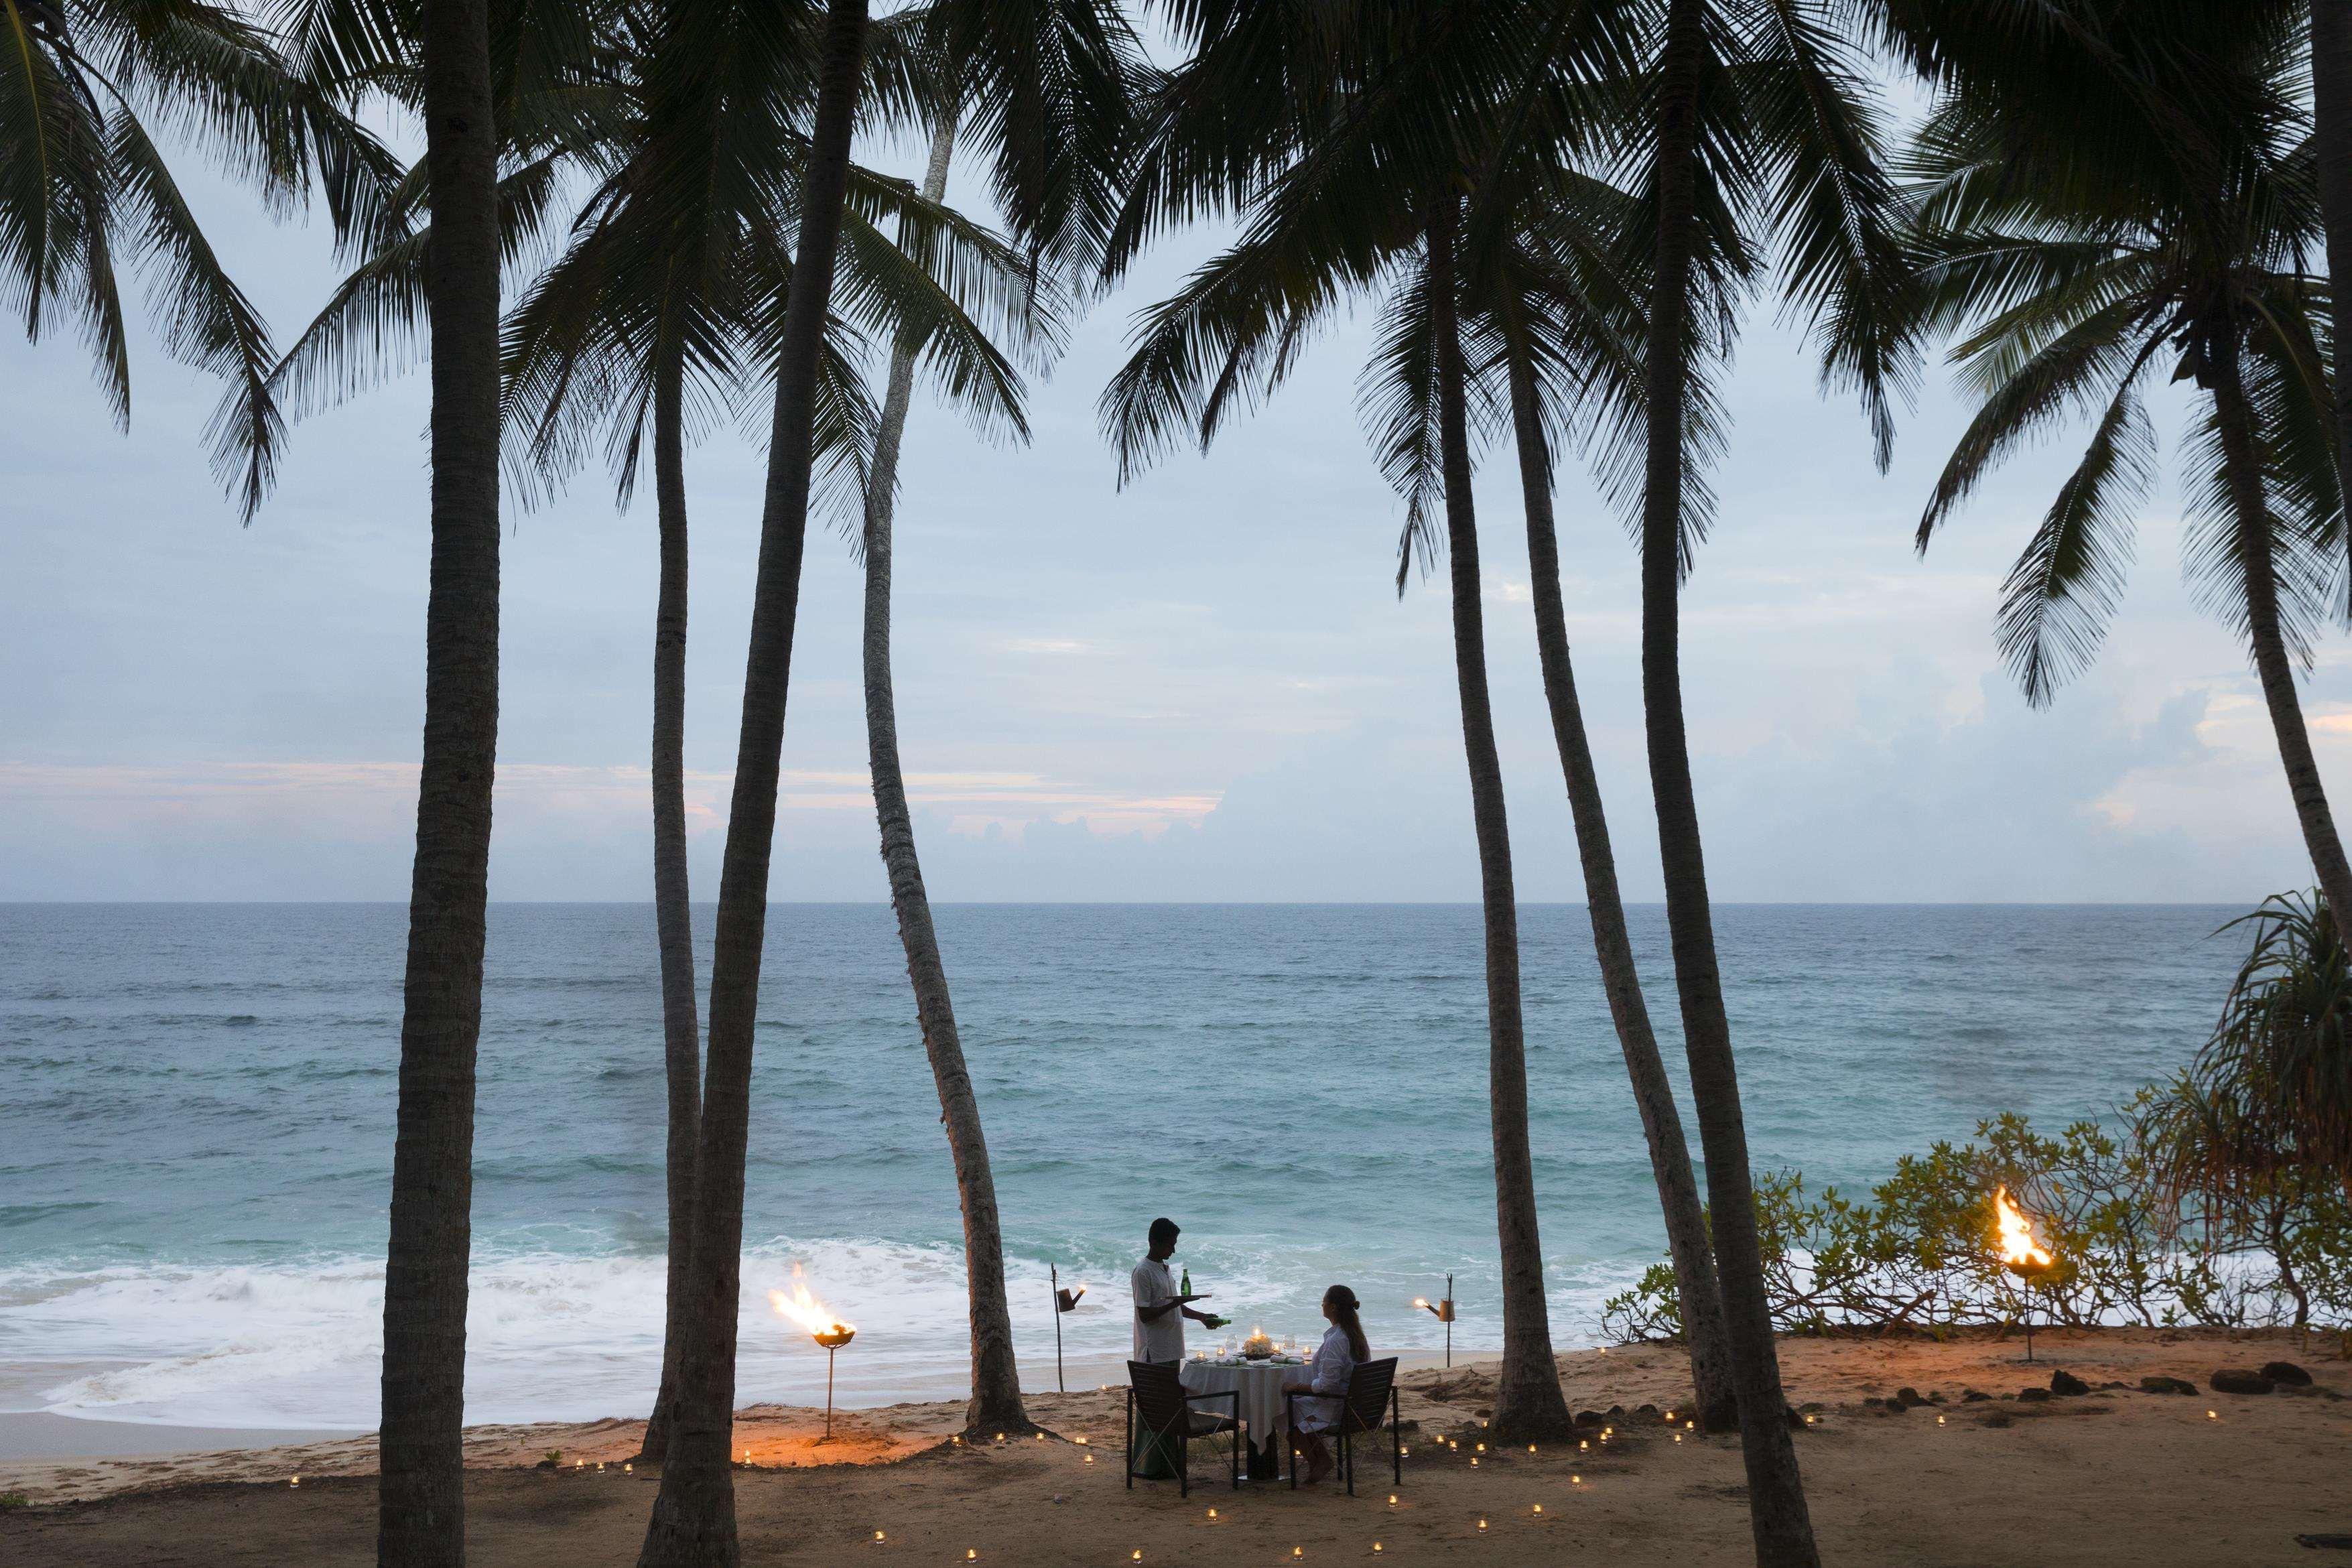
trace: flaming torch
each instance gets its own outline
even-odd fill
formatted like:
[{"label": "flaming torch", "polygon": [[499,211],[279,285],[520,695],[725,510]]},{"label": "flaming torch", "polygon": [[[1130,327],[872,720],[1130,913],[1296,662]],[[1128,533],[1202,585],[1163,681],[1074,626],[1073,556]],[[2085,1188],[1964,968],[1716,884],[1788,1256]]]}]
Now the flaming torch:
[{"label": "flaming torch", "polygon": [[1416,1298],[1412,1304],[1417,1309],[1429,1311],[1445,1325],[1445,1366],[1450,1369],[1451,1362],[1451,1339],[1452,1326],[1456,1320],[1455,1304],[1453,1299],[1454,1275],[1448,1274],[1445,1297],[1433,1304],[1425,1299]]},{"label": "flaming torch", "polygon": [[2004,1186],[1997,1189],[1993,1201],[2001,1263],[2005,1268],[2019,1276],[2024,1286],[2024,1323],[2027,1345],[2025,1362],[2033,1363],[2031,1290],[2036,1282],[2045,1280],[2056,1263],[2055,1256],[2034,1239],[2031,1221],[2010,1199]]},{"label": "flaming torch", "polygon": [[796,1265],[793,1291],[772,1290],[769,1297],[775,1311],[810,1333],[815,1343],[828,1352],[826,1423],[824,1441],[832,1437],[834,1394],[834,1360],[838,1350],[852,1342],[856,1329],[837,1320],[809,1290]]}]

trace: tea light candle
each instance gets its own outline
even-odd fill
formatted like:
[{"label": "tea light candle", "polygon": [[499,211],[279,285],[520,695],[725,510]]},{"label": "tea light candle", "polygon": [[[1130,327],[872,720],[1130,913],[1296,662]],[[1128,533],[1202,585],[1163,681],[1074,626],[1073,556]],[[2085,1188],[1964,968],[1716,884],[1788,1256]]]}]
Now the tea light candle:
[{"label": "tea light candle", "polygon": [[289,1487],[298,1488],[301,1479],[299,1474],[291,1477],[289,1480]]},{"label": "tea light candle", "polygon": [[1488,1528],[1488,1524],[1486,1519],[1481,1518],[1477,1522],[1477,1530],[1481,1532],[1486,1531]]},{"label": "tea light candle", "polygon": [[1543,1514],[1543,1505],[1539,1502],[1533,1505],[1532,1510],[1535,1515],[1539,1516]]},{"label": "tea light candle", "polygon": [[886,1534],[884,1531],[877,1529],[874,1533],[873,1539],[877,1544],[886,1542]]},{"label": "tea light candle", "polygon": [[1389,1505],[1392,1507],[1396,1505],[1398,1501],[1398,1498],[1396,1494],[1388,1494],[1387,1500]]},{"label": "tea light candle", "polygon": [[1580,1475],[1571,1474],[1571,1484],[1580,1486],[1581,1482],[1581,1479]]}]

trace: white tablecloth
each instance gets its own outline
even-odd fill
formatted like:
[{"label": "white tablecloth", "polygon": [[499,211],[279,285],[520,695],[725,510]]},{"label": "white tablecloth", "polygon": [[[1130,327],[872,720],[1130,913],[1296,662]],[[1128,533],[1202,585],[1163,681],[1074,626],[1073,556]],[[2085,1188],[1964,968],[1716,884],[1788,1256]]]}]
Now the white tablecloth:
[{"label": "white tablecloth", "polygon": [[[1266,1449],[1284,1432],[1285,1400],[1282,1392],[1285,1383],[1307,1376],[1304,1365],[1249,1364],[1232,1366],[1189,1359],[1181,1365],[1180,1377],[1184,1388],[1194,1393],[1238,1392],[1238,1415],[1246,1425],[1245,1436],[1252,1445]],[[1221,1400],[1213,1405],[1196,1405],[1196,1409],[1219,1415],[1227,1414],[1227,1402]]]}]

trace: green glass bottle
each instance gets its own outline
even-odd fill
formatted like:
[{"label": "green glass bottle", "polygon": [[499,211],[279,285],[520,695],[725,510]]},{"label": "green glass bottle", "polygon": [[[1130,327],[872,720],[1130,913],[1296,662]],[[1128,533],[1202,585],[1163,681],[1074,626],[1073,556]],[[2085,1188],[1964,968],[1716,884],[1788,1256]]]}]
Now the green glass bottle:
[{"label": "green glass bottle", "polygon": [[1189,1296],[1193,1293],[1188,1266],[1183,1272],[1180,1288],[1180,1293]]}]

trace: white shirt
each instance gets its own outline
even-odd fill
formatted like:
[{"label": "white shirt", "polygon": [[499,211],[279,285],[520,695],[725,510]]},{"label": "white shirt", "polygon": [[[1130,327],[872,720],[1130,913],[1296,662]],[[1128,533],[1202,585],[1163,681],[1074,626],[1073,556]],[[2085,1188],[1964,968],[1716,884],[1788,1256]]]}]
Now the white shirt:
[{"label": "white shirt", "polygon": [[1335,1323],[1329,1328],[1304,1371],[1316,1394],[1331,1397],[1301,1398],[1298,1403],[1298,1418],[1301,1430],[1317,1431],[1331,1430],[1340,1415],[1341,1396],[1345,1393],[1356,1362],[1345,1330]]},{"label": "white shirt", "polygon": [[1172,1309],[1152,1321],[1144,1320],[1141,1310],[1174,1300],[1180,1294],[1177,1277],[1166,1262],[1146,1257],[1134,1268],[1129,1278],[1136,1310],[1133,1339],[1133,1360],[1143,1363],[1181,1363],[1184,1353],[1184,1331],[1181,1308]]}]

